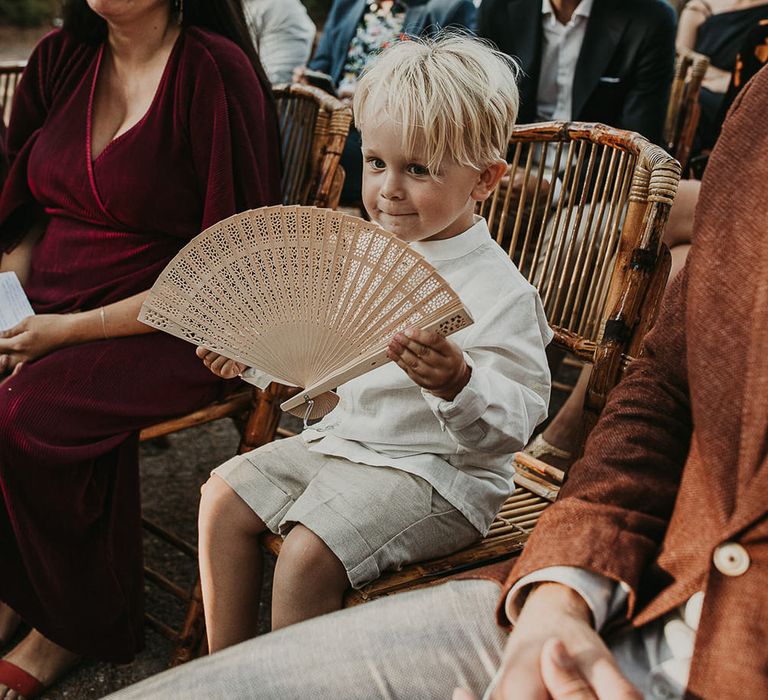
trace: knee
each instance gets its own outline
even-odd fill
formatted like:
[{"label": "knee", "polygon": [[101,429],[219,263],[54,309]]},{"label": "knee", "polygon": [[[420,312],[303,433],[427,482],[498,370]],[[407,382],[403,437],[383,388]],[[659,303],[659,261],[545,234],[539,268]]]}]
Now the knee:
[{"label": "knee", "polygon": [[310,577],[314,580],[339,580],[346,588],[346,572],[342,563],[324,541],[312,531],[303,525],[297,524],[291,530],[283,542],[278,560],[279,566],[279,576],[284,580],[288,578],[303,581]]},{"label": "knee", "polygon": [[214,474],[208,480],[201,488],[201,497],[198,520],[198,526],[201,534],[209,534],[215,530],[230,530],[235,529],[248,534],[257,535],[265,529],[263,522],[232,488],[222,479]]},{"label": "knee", "polygon": [[30,400],[26,392],[18,391],[16,378],[10,376],[0,383],[0,452],[6,453],[9,449],[13,453],[24,444],[29,444],[34,433],[30,433],[37,422],[33,409],[40,407]]}]

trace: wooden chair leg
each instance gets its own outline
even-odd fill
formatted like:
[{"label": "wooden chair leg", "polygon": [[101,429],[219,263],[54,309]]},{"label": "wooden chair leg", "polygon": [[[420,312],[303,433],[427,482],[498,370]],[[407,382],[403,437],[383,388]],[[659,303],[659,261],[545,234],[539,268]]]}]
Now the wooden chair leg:
[{"label": "wooden chair leg", "polygon": [[207,642],[205,634],[205,626],[200,579],[197,575],[191,594],[189,605],[184,623],[168,667],[175,667],[200,656],[207,651]]},{"label": "wooden chair leg", "polygon": [[280,405],[291,394],[291,388],[273,383],[265,390],[254,389],[252,400],[252,407],[242,435],[238,453],[242,454],[273,441],[275,437],[281,416]]}]

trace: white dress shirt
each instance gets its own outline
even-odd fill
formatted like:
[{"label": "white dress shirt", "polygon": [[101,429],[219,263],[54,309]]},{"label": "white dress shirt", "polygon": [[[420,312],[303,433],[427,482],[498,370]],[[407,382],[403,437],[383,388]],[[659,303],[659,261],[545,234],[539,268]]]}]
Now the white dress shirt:
[{"label": "white dress shirt", "polygon": [[416,385],[395,363],[388,363],[338,388],[341,401],[334,411],[303,433],[312,451],[342,457],[358,463],[397,468],[423,478],[484,534],[511,490],[513,473],[511,456],[525,445],[536,425],[546,416],[551,381],[544,349],[552,337],[539,296],[491,237],[485,220],[477,216],[476,223],[465,232],[450,239],[412,243],[412,248],[424,256],[455,290],[474,319],[474,324],[450,336],[450,340],[460,346],[472,371],[469,382],[453,401],[444,401]]},{"label": "white dress shirt", "polygon": [[286,83],[291,82],[293,70],[306,64],[309,58],[315,36],[316,29],[305,8],[300,0],[245,0],[244,8],[249,30],[261,61],[267,75],[272,84]]},{"label": "white dress shirt", "polygon": [[559,22],[549,0],[542,0],[542,48],[537,97],[537,120],[542,121],[572,119],[572,105],[573,85],[577,62],[582,46],[593,3],[593,0],[582,0],[566,25]]}]

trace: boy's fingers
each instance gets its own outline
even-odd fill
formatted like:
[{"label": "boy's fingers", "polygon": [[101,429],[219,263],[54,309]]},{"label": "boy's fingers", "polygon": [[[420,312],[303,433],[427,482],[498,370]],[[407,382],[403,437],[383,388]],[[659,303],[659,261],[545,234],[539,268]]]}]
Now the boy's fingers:
[{"label": "boy's fingers", "polygon": [[402,333],[406,338],[422,345],[432,346],[440,336],[436,333],[432,331],[428,331],[412,327],[410,327],[405,329]]},{"label": "boy's fingers", "polygon": [[416,330],[412,334],[409,328],[403,333],[399,333],[395,336],[394,340],[417,356],[424,358],[430,357],[434,360],[435,357],[442,357],[445,353],[440,351],[444,346],[444,340],[439,334]]},{"label": "boy's fingers", "polygon": [[409,338],[415,341],[421,345],[429,347],[435,354],[443,356],[450,356],[452,351],[450,341],[445,337],[434,331],[428,331],[412,328],[408,328],[402,333]]},{"label": "boy's fingers", "polygon": [[444,358],[436,353],[432,349],[418,344],[414,346],[403,347],[402,351],[397,354],[400,359],[414,372],[421,375],[427,374],[437,369],[440,370],[440,363]]},{"label": "boy's fingers", "polygon": [[429,370],[430,368],[425,365],[421,365],[417,362],[408,362],[400,356],[394,355],[390,352],[388,353],[388,357],[411,377],[415,381],[421,386],[423,382],[428,381],[427,376],[420,370]]}]

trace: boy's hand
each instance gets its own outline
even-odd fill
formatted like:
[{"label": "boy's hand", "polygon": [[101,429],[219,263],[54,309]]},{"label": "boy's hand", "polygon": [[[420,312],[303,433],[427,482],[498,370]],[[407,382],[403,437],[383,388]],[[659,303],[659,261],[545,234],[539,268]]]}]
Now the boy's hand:
[{"label": "boy's hand", "polygon": [[196,355],[203,360],[206,367],[217,376],[226,379],[231,379],[240,375],[246,369],[245,365],[225,357],[202,346],[198,346],[196,350]]},{"label": "boy's hand", "polygon": [[465,361],[461,350],[457,345],[438,334],[409,327],[404,332],[396,334],[388,346],[387,356],[402,368],[415,383],[442,399],[452,401],[469,381],[471,370]]}]

